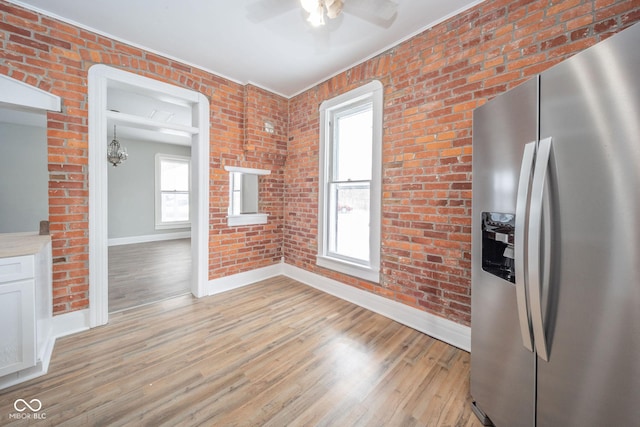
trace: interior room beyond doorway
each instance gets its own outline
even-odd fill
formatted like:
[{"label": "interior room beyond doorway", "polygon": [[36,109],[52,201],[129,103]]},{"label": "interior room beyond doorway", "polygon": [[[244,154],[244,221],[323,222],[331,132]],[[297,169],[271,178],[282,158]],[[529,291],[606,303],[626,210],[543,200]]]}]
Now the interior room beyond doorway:
[{"label": "interior room beyond doorway", "polygon": [[109,311],[112,313],[189,293],[191,276],[191,238],[151,242],[113,246],[109,247]]}]

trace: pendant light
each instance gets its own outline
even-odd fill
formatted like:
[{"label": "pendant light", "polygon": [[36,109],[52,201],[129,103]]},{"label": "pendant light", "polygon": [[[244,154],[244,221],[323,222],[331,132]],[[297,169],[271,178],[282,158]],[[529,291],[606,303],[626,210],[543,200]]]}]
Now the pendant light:
[{"label": "pendant light", "polygon": [[122,147],[116,137],[116,125],[114,125],[114,137],[108,147],[107,157],[109,162],[115,167],[120,164],[128,158],[128,154],[126,148]]}]

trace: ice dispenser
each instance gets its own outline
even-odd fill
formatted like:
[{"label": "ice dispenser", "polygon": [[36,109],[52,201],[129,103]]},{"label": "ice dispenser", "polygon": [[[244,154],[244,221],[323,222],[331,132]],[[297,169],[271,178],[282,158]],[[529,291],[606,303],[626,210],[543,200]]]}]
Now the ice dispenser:
[{"label": "ice dispenser", "polygon": [[515,282],[514,247],[515,215],[513,214],[490,212],[482,212],[482,268],[486,271],[513,283]]}]

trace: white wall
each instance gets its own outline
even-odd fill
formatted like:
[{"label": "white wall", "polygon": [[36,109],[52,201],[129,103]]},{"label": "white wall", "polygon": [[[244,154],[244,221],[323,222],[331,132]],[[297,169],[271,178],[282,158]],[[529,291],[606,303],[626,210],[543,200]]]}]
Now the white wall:
[{"label": "white wall", "polygon": [[145,141],[131,141],[118,138],[121,144],[126,148],[129,155],[128,159],[117,167],[109,166],[108,171],[108,239],[141,236],[148,236],[188,231],[188,228],[156,230],[154,213],[155,205],[154,197],[155,185],[155,157],[156,153],[170,154],[191,157],[191,147],[162,143],[157,143]]},{"label": "white wall", "polygon": [[41,127],[4,123],[0,123],[0,158],[2,162],[0,169],[0,233],[32,231],[39,231],[39,221],[48,219],[48,175],[46,129]]}]

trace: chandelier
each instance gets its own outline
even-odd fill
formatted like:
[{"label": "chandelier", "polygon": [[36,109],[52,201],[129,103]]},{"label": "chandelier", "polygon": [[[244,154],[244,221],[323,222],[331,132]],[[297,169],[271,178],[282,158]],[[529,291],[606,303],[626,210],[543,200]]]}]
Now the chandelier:
[{"label": "chandelier", "polygon": [[108,147],[107,157],[109,162],[113,164],[114,168],[120,164],[128,158],[128,154],[126,148],[122,147],[116,138],[116,127],[114,124],[114,138],[111,142]]}]

